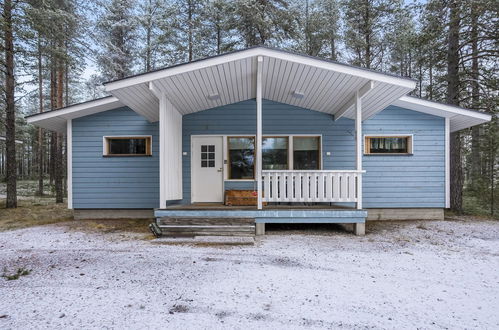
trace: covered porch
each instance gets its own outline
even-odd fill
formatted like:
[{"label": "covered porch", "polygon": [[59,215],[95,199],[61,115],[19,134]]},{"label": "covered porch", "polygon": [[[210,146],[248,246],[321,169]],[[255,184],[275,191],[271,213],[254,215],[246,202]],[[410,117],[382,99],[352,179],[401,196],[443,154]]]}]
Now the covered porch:
[{"label": "covered porch", "polygon": [[[191,190],[194,183],[206,178],[207,174],[190,173],[191,187],[185,187],[185,162],[196,157],[191,135],[191,145],[186,148],[183,124],[184,117],[206,110],[248,100],[255,100],[256,118],[252,121],[245,120],[244,125],[254,128],[254,189],[256,196],[255,210],[265,211],[264,204],[286,203],[290,205],[301,204],[303,209],[308,210],[312,204],[347,203],[362,211],[362,160],[363,150],[362,121],[371,117],[414,88],[415,81],[324,60],[262,47],[258,47],[181,65],[151,73],[123,79],[106,84],[106,89],[125,104],[151,121],[159,120],[160,184],[160,209],[165,210],[169,204],[200,202],[195,198],[186,198],[183,190]],[[275,170],[264,168],[262,153],[265,126],[263,100],[273,101],[329,115],[328,121],[353,120],[354,150],[353,167],[339,169],[322,167],[298,169],[294,167]],[[224,154],[220,164],[214,162],[213,173],[227,171],[227,160]],[[202,146],[215,148],[216,143],[207,142]],[[196,132],[197,135],[210,134],[202,130]],[[283,125],[278,131],[289,133]],[[216,181],[205,180],[208,185]]]}]

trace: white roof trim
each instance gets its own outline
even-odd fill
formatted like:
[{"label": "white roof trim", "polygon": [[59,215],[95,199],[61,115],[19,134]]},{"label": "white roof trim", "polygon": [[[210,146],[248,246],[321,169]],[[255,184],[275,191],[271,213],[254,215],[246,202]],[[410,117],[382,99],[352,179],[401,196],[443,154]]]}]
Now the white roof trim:
[{"label": "white roof trim", "polygon": [[66,124],[67,120],[82,117],[93,114],[110,110],[124,106],[123,103],[113,96],[111,96],[73,105],[63,108],[36,114],[26,117],[27,123],[36,125],[50,130],[54,130],[62,133],[66,133]]},{"label": "white roof trim", "polygon": [[404,96],[393,103],[393,105],[424,113],[451,119],[450,120],[451,131],[456,131],[484,123],[488,122],[492,119],[492,115],[455,106],[422,99],[416,97]]},{"label": "white roof trim", "polygon": [[115,90],[172,76],[205,68],[251,57],[265,56],[277,58],[288,61],[351,75],[376,81],[383,82],[413,89],[415,88],[416,82],[411,79],[369,70],[329,61],[304,55],[296,54],[285,51],[260,47],[257,47],[220,55],[205,59],[201,59],[193,62],[178,65],[156,71],[105,83],[105,87],[108,92]]}]

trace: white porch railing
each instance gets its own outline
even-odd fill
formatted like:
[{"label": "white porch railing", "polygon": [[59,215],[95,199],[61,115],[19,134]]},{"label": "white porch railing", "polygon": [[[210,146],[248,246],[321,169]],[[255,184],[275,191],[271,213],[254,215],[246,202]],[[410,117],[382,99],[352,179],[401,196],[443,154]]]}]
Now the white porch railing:
[{"label": "white porch railing", "polygon": [[262,170],[263,186],[263,196],[262,200],[265,202],[358,202],[357,182],[358,178],[362,175],[363,171],[350,170]]}]

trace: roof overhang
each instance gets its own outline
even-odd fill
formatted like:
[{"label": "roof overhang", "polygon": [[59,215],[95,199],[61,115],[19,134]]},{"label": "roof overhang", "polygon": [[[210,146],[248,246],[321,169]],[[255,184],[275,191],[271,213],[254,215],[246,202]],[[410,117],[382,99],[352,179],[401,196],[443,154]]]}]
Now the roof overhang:
[{"label": "roof overhang", "polygon": [[65,133],[67,128],[67,120],[81,117],[101,112],[110,110],[124,106],[124,104],[114,96],[110,96],[98,99],[73,105],[63,108],[32,115],[26,117],[27,123],[34,124],[38,126],[50,130]]},{"label": "roof overhang", "polygon": [[489,122],[493,117],[489,114],[455,106],[422,99],[420,98],[408,96],[404,96],[393,103],[394,105],[420,112],[442,117],[449,118],[450,120],[450,128],[451,132],[462,130],[462,129]]},{"label": "roof overhang", "polygon": [[187,114],[255,98],[256,94],[256,58],[263,56],[262,81],[263,98],[334,115],[341,110],[342,116],[353,118],[353,106],[352,99],[358,91],[368,84],[373,87],[363,95],[363,120],[371,117],[402,96],[413,90],[416,84],[414,80],[308,56],[265,47],[255,47],[174,66],[167,68],[106,83],[106,91],[115,96],[128,106],[151,121],[159,120],[159,102],[155,92],[164,93],[172,104],[183,114]]},{"label": "roof overhang", "polygon": [[491,115],[453,106],[412,97],[405,95],[416,87],[414,80],[317,58],[264,47],[255,47],[174,66],[159,70],[106,83],[106,89],[112,96],[69,106],[64,108],[28,116],[27,122],[53,131],[66,132],[67,119],[73,119],[125,106],[129,107],[152,122],[159,120],[159,106],[158,95],[163,94],[183,115],[255,98],[256,94],[257,57],[263,57],[262,72],[262,84],[263,98],[330,114],[336,119],[341,117],[354,118],[354,107],[356,94],[362,98],[362,118],[368,119],[392,104],[416,111],[449,118],[451,131],[455,131],[483,123],[491,120]]}]

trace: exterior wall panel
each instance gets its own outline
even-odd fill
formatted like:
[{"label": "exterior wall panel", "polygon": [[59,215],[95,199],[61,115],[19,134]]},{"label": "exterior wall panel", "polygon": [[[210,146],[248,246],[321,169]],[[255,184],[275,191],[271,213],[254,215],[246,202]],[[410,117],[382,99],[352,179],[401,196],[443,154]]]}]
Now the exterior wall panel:
[{"label": "exterior wall panel", "polygon": [[[124,107],[72,120],[73,154],[73,205],[74,209],[97,208],[155,208],[159,206],[159,156],[158,123],[150,123],[145,119],[128,108]],[[152,135],[152,157],[103,157],[103,136],[112,136],[115,135]]]},{"label": "exterior wall panel", "polygon": [[[125,107],[73,120],[73,190],[74,208],[159,208],[159,123],[152,123]],[[363,179],[363,203],[365,208],[443,208],[445,203],[445,122],[442,118],[392,106],[363,123],[363,134],[413,134],[414,144],[414,154],[410,156],[364,156],[363,167],[366,172]],[[330,115],[280,103],[263,100],[263,135],[282,134],[322,134],[322,156],[324,169],[355,169],[354,120],[343,118],[335,122]],[[215,134],[224,135],[254,135],[256,131],[256,103],[254,99],[183,116],[182,125],[182,152],[188,153],[182,156],[183,203],[189,203],[191,194],[190,151],[191,135]],[[102,138],[107,135],[153,135],[153,157],[102,157]],[[225,189],[255,189],[256,183],[245,181],[225,181]]]}]

